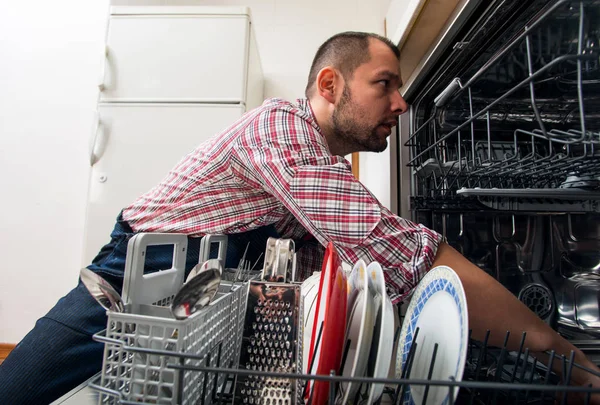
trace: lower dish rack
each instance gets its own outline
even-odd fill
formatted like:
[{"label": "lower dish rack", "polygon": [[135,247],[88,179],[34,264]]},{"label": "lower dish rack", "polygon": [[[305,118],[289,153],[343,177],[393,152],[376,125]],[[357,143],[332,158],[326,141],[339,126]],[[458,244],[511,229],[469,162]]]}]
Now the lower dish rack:
[{"label": "lower dish rack", "polygon": [[[112,366],[113,370],[132,370],[132,358],[146,359],[146,366],[138,364],[140,379],[131,379],[133,371],[124,372],[119,378],[115,377],[90,384],[91,387],[101,392],[104,402],[123,404],[221,404],[292,405],[289,400],[269,396],[241,395],[235,384],[237,378],[260,380],[290,380],[303,387],[308,380],[329,381],[329,404],[340,403],[337,395],[339,384],[355,382],[367,387],[373,384],[385,384],[383,395],[375,404],[432,404],[426,399],[433,397],[433,391],[447,391],[443,404],[454,404],[549,404],[572,403],[572,397],[577,396],[577,403],[587,404],[600,395],[600,388],[575,386],[569,383],[573,368],[582,368],[570,358],[549,352],[547,361],[543,362],[531,357],[527,348],[511,352],[505,348],[488,346],[486,342],[470,340],[468,357],[462,381],[448,380],[415,379],[411,377],[411,369],[415,359],[416,347],[412,347],[409,359],[401,373],[401,378],[376,379],[370,378],[350,378],[341,376],[333,370],[329,376],[294,373],[284,373],[239,369],[235,363],[229,367],[209,352],[199,355],[177,351],[143,348],[122,344],[117,350],[115,341],[98,334],[97,339],[109,345],[115,345],[112,350],[120,360]],[[152,376],[153,370],[159,371],[162,379],[168,375],[185,377],[173,378],[172,382],[157,383]],[[348,404],[365,404],[366,397],[360,391]],[[559,366],[566,378],[560,379],[550,368]],[[151,358],[158,362],[156,366],[150,365]],[[436,358],[435,354],[431,360],[431,370]],[[115,386],[116,381],[121,381],[121,386]],[[310,397],[307,402],[297,402],[312,404]],[[177,392],[187,394],[180,397]]]},{"label": "lower dish rack", "polygon": [[[536,360],[524,346],[525,333],[518,351],[489,346],[489,332],[481,342],[469,338],[466,362],[462,379],[432,380],[435,361],[444,361],[435,344],[429,356],[424,356],[413,337],[406,362],[392,362],[390,374],[393,378],[381,379],[341,377],[347,353],[343,355],[340,370],[331,370],[330,375],[309,375],[301,373],[302,351],[303,300],[298,283],[277,283],[252,281],[261,273],[247,272],[240,283],[237,273],[224,272],[217,295],[209,305],[182,320],[174,319],[168,308],[175,283],[170,289],[151,288],[142,272],[143,262],[144,249],[152,243],[175,244],[175,250],[185,251],[185,237],[173,242],[173,236],[142,235],[129,243],[127,273],[135,274],[123,290],[131,297],[141,297],[140,292],[151,295],[126,306],[124,312],[108,311],[107,329],[95,335],[94,339],[105,344],[101,376],[89,386],[100,393],[99,404],[233,404],[272,405],[315,404],[305,390],[306,381],[328,381],[328,404],[340,403],[339,388],[341,384],[356,383],[361,387],[345,403],[358,404],[367,403],[369,388],[374,384],[384,384],[383,396],[376,399],[376,404],[432,404],[434,398],[444,398],[440,404],[515,404],[566,403],[567,398],[576,395],[585,404],[600,396],[600,388],[573,386],[571,380],[573,369],[582,367],[569,358],[549,352],[545,361]],[[263,346],[252,343],[252,339],[266,331],[272,335]],[[181,273],[181,266],[174,257],[174,275]],[[394,343],[398,345],[400,326],[396,325]],[[164,284],[168,284],[171,277],[163,277]],[[261,357],[268,354],[270,361]],[[560,369],[562,378],[555,374]],[[508,331],[504,343],[509,340]]]}]

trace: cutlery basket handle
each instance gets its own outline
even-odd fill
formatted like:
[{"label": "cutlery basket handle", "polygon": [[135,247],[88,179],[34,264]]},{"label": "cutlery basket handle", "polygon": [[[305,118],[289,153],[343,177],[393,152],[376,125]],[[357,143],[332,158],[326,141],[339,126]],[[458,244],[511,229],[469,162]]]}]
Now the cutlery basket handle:
[{"label": "cutlery basket handle", "polygon": [[[123,300],[125,305],[151,305],[165,300],[170,301],[180,288],[184,281],[187,246],[187,237],[183,234],[159,233],[140,233],[133,236],[128,243],[123,291]],[[171,268],[147,274],[144,274],[144,269],[147,247],[157,245],[173,245],[173,259]]]},{"label": "cutlery basket handle", "polygon": [[207,234],[201,239],[199,258],[199,263],[203,263],[210,259],[210,252],[212,244],[218,243],[218,255],[217,259],[221,260],[221,264],[225,267],[226,256],[227,252],[228,242],[228,235]]}]

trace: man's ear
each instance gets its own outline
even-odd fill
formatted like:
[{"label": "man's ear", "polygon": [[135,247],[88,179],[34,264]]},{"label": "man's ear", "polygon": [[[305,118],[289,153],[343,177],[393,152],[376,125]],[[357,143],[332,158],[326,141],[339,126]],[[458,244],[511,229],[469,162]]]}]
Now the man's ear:
[{"label": "man's ear", "polygon": [[320,70],[317,76],[316,81],[316,92],[320,95],[330,103],[334,104],[336,101],[336,92],[340,87],[339,79],[339,75],[337,71],[332,67],[327,66]]}]

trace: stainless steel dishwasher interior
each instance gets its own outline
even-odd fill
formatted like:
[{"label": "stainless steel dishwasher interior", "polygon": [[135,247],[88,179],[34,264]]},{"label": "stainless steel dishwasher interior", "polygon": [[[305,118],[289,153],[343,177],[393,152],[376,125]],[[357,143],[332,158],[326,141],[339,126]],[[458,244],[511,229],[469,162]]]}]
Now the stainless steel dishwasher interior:
[{"label": "stainless steel dishwasher interior", "polygon": [[474,25],[466,28],[456,42],[462,44],[447,53],[410,102],[410,133],[403,138],[402,147],[408,147],[411,184],[410,200],[412,218],[441,232],[453,246],[501,282],[544,320],[598,361],[600,330],[600,1],[564,1],[496,2],[485,10]]}]

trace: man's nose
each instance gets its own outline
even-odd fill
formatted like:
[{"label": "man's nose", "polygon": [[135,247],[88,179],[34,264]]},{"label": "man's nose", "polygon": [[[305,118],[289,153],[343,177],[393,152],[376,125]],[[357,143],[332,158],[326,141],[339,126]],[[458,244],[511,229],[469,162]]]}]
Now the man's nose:
[{"label": "man's nose", "polygon": [[408,111],[408,105],[407,103],[401,95],[399,90],[393,92],[392,97],[392,110],[395,114],[400,115]]}]

